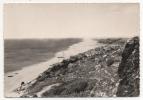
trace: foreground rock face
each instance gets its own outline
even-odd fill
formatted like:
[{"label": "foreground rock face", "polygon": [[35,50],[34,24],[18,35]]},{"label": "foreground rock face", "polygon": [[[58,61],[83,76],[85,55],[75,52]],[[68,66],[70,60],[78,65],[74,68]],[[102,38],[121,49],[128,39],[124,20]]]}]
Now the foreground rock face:
[{"label": "foreground rock face", "polygon": [[140,76],[139,73],[140,72],[139,69],[139,38],[137,37],[135,37],[133,38],[127,42],[123,51],[122,55],[122,59],[118,69],[118,73],[121,80],[118,87],[118,91],[117,91],[116,95],[120,97],[130,97],[139,96],[139,79],[140,81],[139,76]]}]

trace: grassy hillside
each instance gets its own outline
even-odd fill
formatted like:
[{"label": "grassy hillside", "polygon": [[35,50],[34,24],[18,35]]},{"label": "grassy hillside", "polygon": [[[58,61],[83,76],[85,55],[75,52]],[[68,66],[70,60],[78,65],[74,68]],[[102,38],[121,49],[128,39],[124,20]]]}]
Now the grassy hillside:
[{"label": "grassy hillside", "polygon": [[[119,64],[121,61],[121,57],[126,41],[121,39],[120,40],[116,40],[116,43],[115,42],[107,43],[109,42],[104,42],[104,46],[98,47],[77,55],[76,56],[72,56],[68,59],[63,60],[61,63],[54,64],[52,68],[50,68],[37,77],[35,82],[29,86],[26,90],[26,94],[21,97],[110,97],[116,96],[116,94],[119,82],[118,72],[118,68]],[[45,91],[39,96],[38,93],[48,86],[52,88],[50,89]],[[110,40],[105,39],[103,40],[105,41],[109,41]],[[57,86],[52,86],[56,84],[60,84]],[[110,41],[111,41],[113,40],[111,38]],[[116,39],[113,39],[114,42],[115,40]],[[99,42],[102,40],[98,40]]]}]

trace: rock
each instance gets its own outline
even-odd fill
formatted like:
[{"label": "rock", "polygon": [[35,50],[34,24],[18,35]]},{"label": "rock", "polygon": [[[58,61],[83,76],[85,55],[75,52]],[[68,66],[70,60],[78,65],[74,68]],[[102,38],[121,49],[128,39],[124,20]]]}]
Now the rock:
[{"label": "rock", "polygon": [[119,97],[132,97],[139,96],[140,91],[139,90],[139,80],[140,82],[139,75],[140,77],[139,72],[139,38],[137,37],[135,37],[133,38],[127,42],[124,49],[122,54],[122,58],[121,62],[119,66],[118,73],[121,80],[119,83],[118,90],[116,94]]},{"label": "rock", "polygon": [[34,93],[33,98],[39,97],[35,94]]},{"label": "rock", "polygon": [[72,63],[76,62],[78,59],[78,57],[76,56],[71,56],[70,59],[70,61],[68,62]]},{"label": "rock", "polygon": [[108,57],[107,56],[106,61],[107,66],[111,66],[114,62],[114,58],[112,57]]}]

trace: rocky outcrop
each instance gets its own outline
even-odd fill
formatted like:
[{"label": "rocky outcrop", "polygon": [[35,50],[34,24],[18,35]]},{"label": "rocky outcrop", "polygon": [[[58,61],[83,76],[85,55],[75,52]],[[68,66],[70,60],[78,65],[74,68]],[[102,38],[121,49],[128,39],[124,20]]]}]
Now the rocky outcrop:
[{"label": "rocky outcrop", "polygon": [[118,87],[118,91],[117,91],[116,95],[120,97],[134,97],[139,96],[139,80],[140,82],[139,76],[140,78],[139,71],[140,73],[139,68],[139,38],[137,37],[135,37],[133,38],[127,42],[123,51],[122,55],[122,59],[118,69],[118,73],[121,80]]}]

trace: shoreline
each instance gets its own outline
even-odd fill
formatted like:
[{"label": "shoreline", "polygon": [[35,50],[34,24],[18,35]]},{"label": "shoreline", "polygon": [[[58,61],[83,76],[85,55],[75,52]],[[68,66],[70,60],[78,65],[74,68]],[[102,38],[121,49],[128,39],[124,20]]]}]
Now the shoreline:
[{"label": "shoreline", "polygon": [[[5,67],[4,70],[5,73],[20,70],[24,67],[30,66],[35,64],[39,64],[40,63],[45,62],[54,57],[56,53],[64,50],[68,49],[68,47],[72,45],[83,41],[82,40],[81,38],[70,38],[66,39],[60,38],[62,39],[43,39],[45,40],[34,39],[28,40],[30,39],[14,40],[5,40],[5,49],[4,47],[5,56],[4,58],[6,62],[4,62]],[[23,45],[21,48],[20,45]]]},{"label": "shoreline", "polygon": [[[61,56],[63,53],[64,51],[64,58],[66,59],[70,57],[71,56],[75,55],[79,53],[81,53],[94,48],[97,47],[98,47],[98,43],[94,40],[84,39],[83,41],[72,45],[68,47],[68,49],[61,51],[55,54],[55,56],[51,59],[45,62],[44,62],[37,64],[32,65],[28,67],[23,68],[22,70],[10,72],[5,74],[4,80],[5,86],[5,97],[19,97],[20,95],[13,91],[15,90],[15,89],[19,87],[21,82],[23,81],[26,82],[31,82],[29,81],[33,80],[44,71],[48,69],[49,67],[50,69],[50,65],[55,63],[60,62],[58,58],[57,57]],[[18,74],[14,74],[16,75],[12,77],[7,77],[10,75],[15,73],[16,73]],[[28,77],[24,77],[27,75],[29,75]],[[34,72],[33,70],[34,68]],[[16,84],[15,82],[16,80]]]}]

